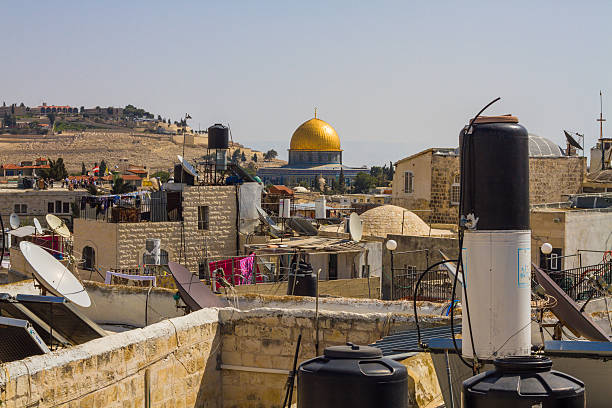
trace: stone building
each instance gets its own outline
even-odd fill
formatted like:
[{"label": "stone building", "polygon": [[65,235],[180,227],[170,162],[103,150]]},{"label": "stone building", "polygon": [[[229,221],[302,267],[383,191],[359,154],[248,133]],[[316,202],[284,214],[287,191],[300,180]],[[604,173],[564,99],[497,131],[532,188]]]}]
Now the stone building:
[{"label": "stone building", "polygon": [[315,112],[315,117],[301,124],[293,133],[290,144],[288,165],[280,167],[261,167],[256,174],[267,184],[274,184],[291,186],[304,185],[314,188],[319,188],[319,179],[323,178],[327,186],[331,186],[332,182],[338,183],[343,173],[346,185],[351,185],[354,178],[358,173],[363,172],[370,173],[366,167],[361,168],[345,166],[342,161],[342,151],[338,134],[333,127],[326,122],[317,118]]},{"label": "stone building", "polygon": [[[391,203],[412,210],[419,210],[418,214],[425,220],[432,223],[457,223],[460,189],[459,158],[458,149],[448,148],[430,148],[396,162]],[[550,140],[530,134],[529,139],[530,200],[532,204],[564,201],[567,195],[580,193],[586,173],[586,158],[577,156],[565,156],[559,147]]]},{"label": "stone building", "polygon": [[238,216],[237,196],[239,186],[185,186],[182,193],[177,192],[176,197],[168,195],[166,200],[160,203],[164,208],[158,210],[164,212],[173,205],[178,206],[174,217],[164,217],[167,221],[142,220],[138,219],[125,222],[116,222],[116,219],[104,217],[93,217],[74,219],[74,252],[77,257],[88,258],[88,263],[102,275],[109,270],[129,272],[138,270],[143,264],[143,257],[147,238],[161,239],[162,259],[183,263],[191,272],[197,272],[206,266],[208,257],[231,256],[236,254],[238,246],[237,222]]},{"label": "stone building", "polygon": [[15,213],[19,215],[22,220],[22,224],[32,225],[31,218],[35,216],[42,222],[45,215],[49,213],[59,216],[67,221],[69,225],[72,218],[72,204],[81,199],[80,197],[89,194],[84,190],[77,190],[71,191],[61,188],[54,188],[46,190],[40,190],[9,188],[2,188],[0,191],[0,211],[5,227],[8,226],[8,221],[10,213]]}]

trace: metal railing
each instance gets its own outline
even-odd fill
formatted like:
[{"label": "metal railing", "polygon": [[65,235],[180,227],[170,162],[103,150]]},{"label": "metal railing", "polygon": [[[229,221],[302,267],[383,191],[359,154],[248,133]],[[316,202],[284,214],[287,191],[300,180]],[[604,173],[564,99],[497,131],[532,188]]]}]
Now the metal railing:
[{"label": "metal railing", "polygon": [[544,270],[559,287],[567,293],[567,295],[575,301],[583,301],[592,298],[604,297],[599,291],[595,290],[588,280],[589,275],[594,275],[600,277],[608,284],[612,284],[612,261],[598,264],[569,269],[561,271],[556,271]]},{"label": "metal railing", "polygon": [[[443,302],[449,302],[451,297],[453,282],[445,270],[431,270],[422,279],[417,293],[416,300],[422,301]],[[415,286],[419,277],[424,271],[410,268],[394,268],[393,285],[393,300],[413,300],[414,295]],[[458,297],[458,290],[455,296]]]},{"label": "metal railing", "polygon": [[80,207],[80,217],[85,219],[109,222],[110,223],[128,223],[151,222],[180,221],[181,215],[179,209],[169,210],[166,200],[150,198],[143,199],[137,198],[115,200],[83,202]]}]

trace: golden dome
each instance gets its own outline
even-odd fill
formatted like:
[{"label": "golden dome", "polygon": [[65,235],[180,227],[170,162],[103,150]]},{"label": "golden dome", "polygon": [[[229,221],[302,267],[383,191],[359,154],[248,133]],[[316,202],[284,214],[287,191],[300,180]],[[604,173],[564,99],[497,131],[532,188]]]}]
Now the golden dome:
[{"label": "golden dome", "polygon": [[331,125],[315,117],[305,122],[296,129],[291,139],[290,146],[290,150],[323,151],[341,151],[340,144],[340,140],[338,135]]}]

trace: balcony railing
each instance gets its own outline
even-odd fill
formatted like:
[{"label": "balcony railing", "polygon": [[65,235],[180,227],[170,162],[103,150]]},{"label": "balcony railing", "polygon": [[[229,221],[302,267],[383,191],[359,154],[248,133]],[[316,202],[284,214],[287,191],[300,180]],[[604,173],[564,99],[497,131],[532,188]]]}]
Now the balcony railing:
[{"label": "balcony railing", "polygon": [[180,197],[177,198],[163,192],[158,192],[143,196],[125,197],[121,196],[120,198],[106,197],[99,198],[94,196],[86,197],[81,201],[80,210],[80,218],[113,223],[165,222],[168,221],[182,221],[182,215]]}]

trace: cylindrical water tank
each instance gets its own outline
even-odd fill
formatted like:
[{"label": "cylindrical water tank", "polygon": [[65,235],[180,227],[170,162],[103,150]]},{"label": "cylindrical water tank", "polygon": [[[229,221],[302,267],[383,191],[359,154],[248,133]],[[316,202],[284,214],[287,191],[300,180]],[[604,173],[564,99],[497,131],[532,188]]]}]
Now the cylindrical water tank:
[{"label": "cylindrical water tank", "polygon": [[229,149],[229,129],[221,124],[215,124],[208,128],[208,149]]},{"label": "cylindrical water tank", "polygon": [[290,209],[291,203],[290,205],[291,200],[289,199],[280,199],[279,202],[279,216],[283,218],[290,218]]},{"label": "cylindrical water tank", "polygon": [[292,264],[288,276],[288,280],[287,295],[304,296],[308,296],[315,297],[317,294],[317,288],[318,282],[316,273],[313,270],[311,264],[301,261]]},{"label": "cylindrical water tank", "polygon": [[408,406],[408,391],[407,370],[402,364],[382,356],[381,349],[367,346],[358,346],[347,342],[347,346],[339,346],[327,347],[324,352],[324,356],[320,356],[302,363],[298,370],[298,408],[337,408],[341,407],[362,408],[404,408]]},{"label": "cylindrical water tank", "polygon": [[315,218],[318,219],[325,219],[326,217],[326,200],[324,196],[323,197],[317,198],[315,202]]},{"label": "cylindrical water tank", "polygon": [[585,390],[584,383],[577,379],[566,374],[551,369],[552,363],[548,357],[509,357],[502,359],[496,359],[494,363],[495,369],[470,378],[463,383],[462,398],[462,408],[482,408],[486,407],[505,408],[531,408],[535,407],[550,408],[585,408]]},{"label": "cylindrical water tank", "polygon": [[461,144],[462,216],[467,217],[471,215],[478,219],[476,230],[529,230],[529,146],[527,130],[519,124],[517,118],[510,116],[479,117],[471,127],[471,133],[465,134],[462,130]]},{"label": "cylindrical water tank", "polygon": [[[462,295],[464,300],[466,289],[468,294],[470,317],[476,353],[480,359],[514,355],[529,355],[531,348],[531,283],[531,231],[526,231],[466,231],[464,237],[462,259],[466,282]],[[463,303],[462,316],[462,352],[464,356],[472,358],[472,348],[465,306]]]}]

